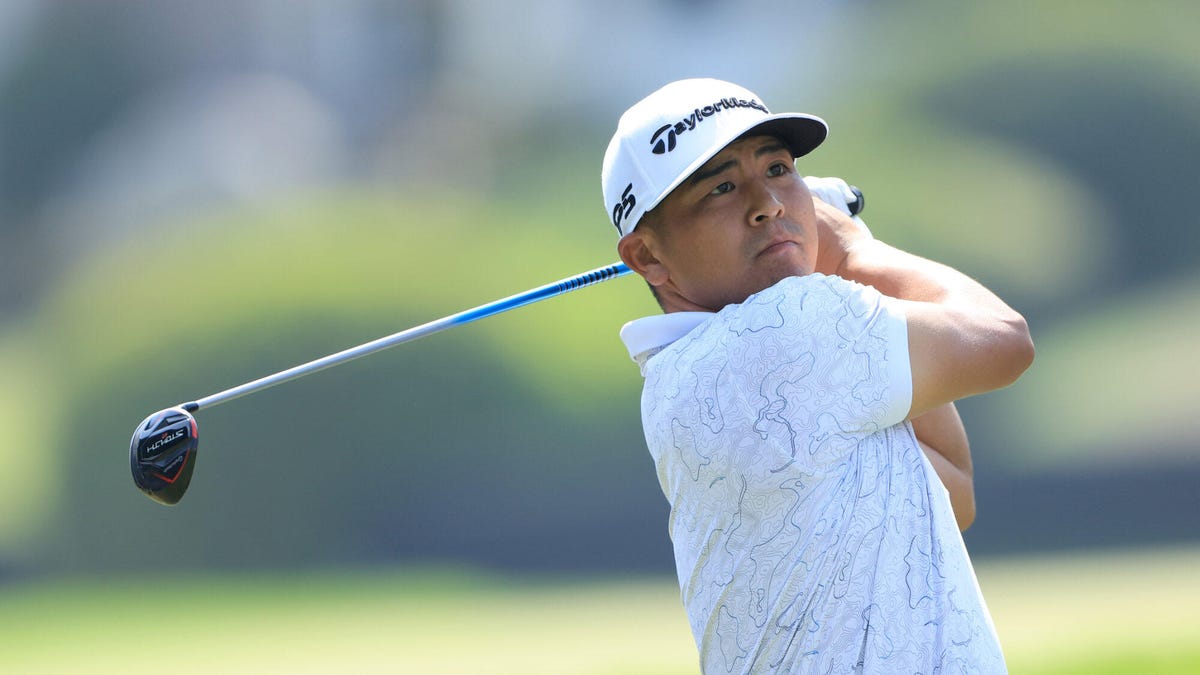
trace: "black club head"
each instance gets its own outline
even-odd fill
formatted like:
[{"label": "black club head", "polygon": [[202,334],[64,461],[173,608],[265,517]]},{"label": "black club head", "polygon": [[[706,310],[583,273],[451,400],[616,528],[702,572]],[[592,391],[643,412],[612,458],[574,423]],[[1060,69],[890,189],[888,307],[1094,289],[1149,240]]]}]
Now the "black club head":
[{"label": "black club head", "polygon": [[174,505],[181,499],[187,489],[195,467],[198,445],[198,428],[195,418],[184,409],[178,407],[163,410],[150,415],[136,429],[131,440],[130,453],[131,469],[134,482],[149,498],[166,505]]}]

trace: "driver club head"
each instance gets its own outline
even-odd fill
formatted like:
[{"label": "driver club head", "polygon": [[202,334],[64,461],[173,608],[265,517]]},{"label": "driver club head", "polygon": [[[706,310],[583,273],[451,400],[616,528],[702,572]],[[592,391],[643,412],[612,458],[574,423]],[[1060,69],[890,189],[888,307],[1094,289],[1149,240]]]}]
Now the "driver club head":
[{"label": "driver club head", "polygon": [[149,416],[136,428],[131,441],[130,454],[132,476],[137,487],[153,500],[166,505],[174,505],[181,499],[188,487],[195,465],[198,446],[198,428],[195,418],[183,408],[177,407],[159,411]]}]

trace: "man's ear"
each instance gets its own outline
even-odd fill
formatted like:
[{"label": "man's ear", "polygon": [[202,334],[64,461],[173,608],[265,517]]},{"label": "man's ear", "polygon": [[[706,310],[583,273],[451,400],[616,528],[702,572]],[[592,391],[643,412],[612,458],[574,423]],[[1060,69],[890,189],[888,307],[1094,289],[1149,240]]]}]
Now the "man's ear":
[{"label": "man's ear", "polygon": [[632,270],[641,276],[652,286],[660,286],[667,282],[669,278],[668,270],[653,252],[653,243],[652,234],[644,230],[636,230],[619,239],[617,247],[618,253],[622,261]]}]

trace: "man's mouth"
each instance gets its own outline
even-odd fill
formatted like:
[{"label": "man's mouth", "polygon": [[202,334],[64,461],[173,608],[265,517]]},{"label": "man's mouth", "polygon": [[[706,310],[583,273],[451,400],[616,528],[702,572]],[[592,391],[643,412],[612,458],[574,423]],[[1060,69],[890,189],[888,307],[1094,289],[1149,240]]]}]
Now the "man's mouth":
[{"label": "man's mouth", "polygon": [[799,244],[790,239],[780,239],[772,242],[759,253],[759,256],[770,255],[776,253],[787,251],[793,247],[799,246]]}]

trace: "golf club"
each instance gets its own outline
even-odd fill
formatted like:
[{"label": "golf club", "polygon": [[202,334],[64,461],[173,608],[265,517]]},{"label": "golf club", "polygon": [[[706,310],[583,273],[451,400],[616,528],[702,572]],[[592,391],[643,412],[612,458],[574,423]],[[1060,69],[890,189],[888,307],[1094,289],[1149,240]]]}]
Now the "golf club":
[{"label": "golf club", "polygon": [[[152,413],[135,429],[130,446],[131,469],[134,482],[151,499],[166,505],[177,504],[188,488],[195,466],[198,449],[198,425],[193,415],[198,411],[407,342],[457,326],[628,274],[632,271],[622,263],[618,262],[448,316],[257,379],[205,397]],[[866,203],[859,188],[851,188],[857,198],[848,205],[853,216],[859,214]]]}]

